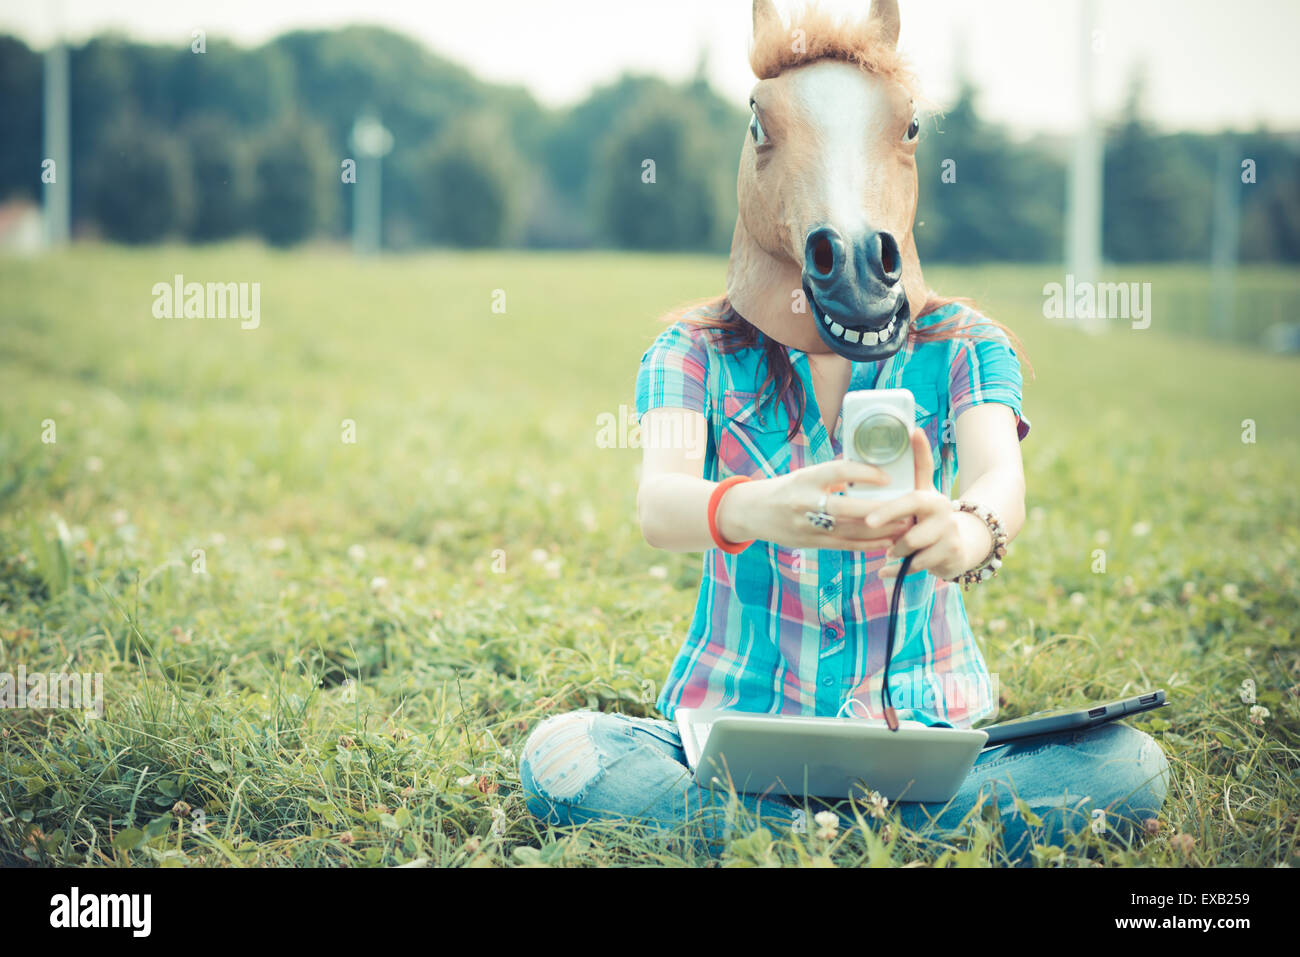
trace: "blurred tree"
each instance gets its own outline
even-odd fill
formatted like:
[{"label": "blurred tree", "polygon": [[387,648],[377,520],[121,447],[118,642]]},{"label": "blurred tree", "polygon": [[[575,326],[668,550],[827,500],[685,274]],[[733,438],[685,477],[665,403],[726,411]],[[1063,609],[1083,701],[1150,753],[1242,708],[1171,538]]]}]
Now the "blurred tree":
[{"label": "blurred tree", "polygon": [[243,49],[219,38],[208,37],[205,54],[193,54],[188,47],[158,62],[158,74],[150,83],[150,95],[160,116],[169,116],[177,125],[196,114],[222,114],[243,130],[256,129],[293,108],[295,95],[294,64],[283,51],[270,44],[256,49]]},{"label": "blurred tree", "polygon": [[191,119],[183,128],[184,141],[192,161],[192,173],[195,192],[193,214],[188,236],[197,241],[213,241],[230,237],[244,230],[247,223],[251,173],[247,146],[240,131],[230,119],[220,114],[204,114]]},{"label": "blurred tree", "polygon": [[288,116],[274,123],[263,133],[255,148],[253,219],[259,233],[272,245],[289,246],[309,238],[319,230],[327,229],[335,210],[336,192],[334,188],[337,150],[331,150],[325,135],[319,126],[300,116]]},{"label": "blurred tree", "polygon": [[95,163],[102,134],[124,114],[140,115],[132,84],[135,46],[120,37],[109,35],[93,38],[82,47],[69,49],[71,94],[72,214],[74,222],[95,217],[89,203],[97,174]]},{"label": "blurred tree", "polygon": [[593,172],[593,198],[597,219],[605,235],[619,246],[646,249],[708,249],[718,227],[720,199],[717,174],[710,169],[708,153],[703,145],[709,130],[699,108],[684,98],[660,96],[644,100],[624,116],[602,145],[599,164]]},{"label": "blurred tree", "polygon": [[34,199],[38,197],[41,185],[42,109],[42,57],[16,38],[0,35],[0,102],[5,105],[0,111],[0,199],[16,194]]},{"label": "blurred tree", "polygon": [[193,189],[187,153],[177,138],[164,129],[128,113],[117,116],[106,128],[88,159],[85,177],[87,207],[105,235],[114,240],[130,243],[154,242],[186,228],[190,214]]},{"label": "blurred tree", "polygon": [[423,223],[434,242],[467,247],[497,246],[512,242],[519,223],[521,178],[527,174],[513,148],[501,118],[482,114],[455,121],[424,149],[413,164],[422,185]]},{"label": "blurred tree", "polygon": [[1234,138],[1243,163],[1249,161],[1253,183],[1242,183],[1243,198],[1240,254],[1244,261],[1278,260],[1291,263],[1300,262],[1300,144],[1258,129],[1253,134]]},{"label": "blurred tree", "polygon": [[1122,121],[1108,139],[1104,167],[1103,256],[1115,262],[1203,259],[1208,255],[1210,218],[1213,205],[1211,169],[1199,167],[1173,137],[1159,136],[1142,118],[1144,78],[1140,71],[1134,74]]},{"label": "blurred tree", "polygon": [[588,221],[588,242],[595,242],[601,231],[608,235],[595,191],[609,185],[599,173],[604,169],[612,131],[655,108],[679,109],[697,118],[693,125],[693,161],[699,164],[698,175],[709,182],[717,204],[714,230],[704,244],[716,250],[728,249],[736,213],[735,182],[740,150],[747,127],[746,113],[717,95],[697,73],[696,78],[681,88],[654,77],[626,75],[607,86],[596,89],[585,100],[557,117],[543,147],[542,159],[557,190],[556,202]]},{"label": "blurred tree", "polygon": [[[193,54],[187,42],[149,47],[110,33],[71,49],[73,219],[82,220],[114,205],[103,192],[117,161],[101,142],[113,133],[117,152],[127,149],[117,125],[128,117],[148,131],[140,160],[165,154],[166,180],[186,180],[170,139],[157,131],[181,130],[196,182],[192,238],[222,238],[253,227],[280,244],[346,228],[350,202],[335,216],[338,199],[348,194],[338,177],[352,125],[363,106],[375,107],[395,138],[395,151],[384,161],[385,242],[405,246],[429,240],[473,244],[519,242],[535,246],[589,246],[608,241],[635,247],[726,250],[735,216],[735,174],[748,116],[709,87],[705,59],[684,85],[644,76],[624,76],[563,111],[546,111],[525,89],[487,84],[407,37],[373,26],[329,31],[293,31],[250,49],[209,36],[206,54]],[[924,261],[1029,261],[1057,259],[1061,253],[1068,140],[1043,136],[1024,141],[980,117],[973,88],[965,82],[953,107],[937,123],[927,119],[918,153],[920,196],[915,235]],[[1142,121],[1140,75],[1122,121],[1111,131],[1106,164],[1105,254],[1113,260],[1205,260],[1220,135],[1161,132]],[[1257,184],[1243,185],[1241,257],[1251,261],[1300,261],[1297,138],[1260,129],[1236,138],[1259,169]],[[39,197],[41,55],[16,39],[0,37],[0,192]],[[474,145],[455,146],[448,131],[487,114],[498,121],[478,128]],[[174,201],[166,189],[140,234],[157,231],[159,212]],[[655,159],[655,184],[641,182],[644,159]],[[184,203],[176,206],[166,229],[184,221]],[[464,183],[464,191],[440,189],[438,178]],[[478,215],[466,214],[472,194],[482,197]],[[272,129],[287,115],[298,115],[286,129]],[[434,160],[446,167],[431,177]]]},{"label": "blurred tree", "polygon": [[921,259],[961,262],[1058,260],[1062,254],[1065,187],[1064,164],[1031,144],[1012,144],[1004,130],[980,120],[976,105],[976,89],[967,81],[962,82],[956,103],[941,117],[924,121],[917,156],[919,193],[917,239]]}]

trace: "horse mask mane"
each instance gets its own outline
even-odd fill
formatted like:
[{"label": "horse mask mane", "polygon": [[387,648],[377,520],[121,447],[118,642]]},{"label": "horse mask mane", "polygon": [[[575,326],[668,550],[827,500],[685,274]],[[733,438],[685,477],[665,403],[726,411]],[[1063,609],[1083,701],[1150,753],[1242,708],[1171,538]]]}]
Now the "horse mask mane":
[{"label": "horse mask mane", "polygon": [[758,80],[751,95],[752,118],[741,156],[737,188],[739,207],[728,269],[727,296],[735,311],[775,342],[809,353],[834,352],[856,362],[876,361],[892,355],[907,341],[912,321],[926,303],[926,291],[912,233],[918,193],[915,153],[919,125],[911,78],[896,50],[900,18],[896,0],[874,0],[864,22],[841,24],[813,5],[785,27],[770,0],[754,0],[751,63]]}]

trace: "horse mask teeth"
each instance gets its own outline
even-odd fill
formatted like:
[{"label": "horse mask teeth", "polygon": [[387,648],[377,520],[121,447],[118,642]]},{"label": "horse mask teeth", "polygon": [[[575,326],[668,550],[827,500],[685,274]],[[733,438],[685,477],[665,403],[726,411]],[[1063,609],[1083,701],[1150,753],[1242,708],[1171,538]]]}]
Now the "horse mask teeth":
[{"label": "horse mask teeth", "polygon": [[910,312],[906,296],[900,293],[886,299],[886,311],[879,317],[872,320],[859,313],[854,314],[844,307],[829,307],[805,278],[804,292],[812,318],[821,339],[832,351],[855,362],[873,362],[889,357],[899,350],[906,341],[910,325]]}]

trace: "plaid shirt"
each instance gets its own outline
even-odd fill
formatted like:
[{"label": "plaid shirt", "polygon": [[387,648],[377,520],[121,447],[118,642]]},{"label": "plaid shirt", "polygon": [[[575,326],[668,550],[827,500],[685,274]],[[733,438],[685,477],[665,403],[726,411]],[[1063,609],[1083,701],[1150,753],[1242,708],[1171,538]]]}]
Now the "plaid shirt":
[{"label": "plaid shirt", "polygon": [[[759,540],[738,555],[711,548],[703,556],[702,580],[692,623],[656,704],[670,720],[679,705],[781,714],[880,716],[880,688],[892,582],[878,578],[885,553],[790,548]],[[794,440],[786,441],[789,419],[784,403],[759,405],[758,393],[766,374],[761,348],[720,353],[707,329],[680,321],[663,331],[642,357],[636,389],[638,419],[653,407],[683,408],[703,413],[709,430],[703,475],[714,482],[738,474],[764,479],[841,456],[841,420],[829,436],[817,408],[806,354],[796,349],[787,350],[807,398],[804,419]],[[900,717],[964,728],[996,711],[994,688],[966,616],[960,587],[926,572],[909,575],[904,584],[900,628],[890,672],[891,695]],[[908,388],[916,400],[916,424],[927,432],[935,462],[934,487],[951,497],[957,468],[954,423],[963,412],[983,402],[1001,402],[1015,411],[1021,440],[1031,427],[1021,413],[1021,377],[1016,356],[1001,331],[988,324],[981,332],[995,339],[964,338],[919,344],[911,342],[883,362],[854,364],[849,389]],[[967,307],[953,304],[920,318],[922,327],[954,316]]]}]

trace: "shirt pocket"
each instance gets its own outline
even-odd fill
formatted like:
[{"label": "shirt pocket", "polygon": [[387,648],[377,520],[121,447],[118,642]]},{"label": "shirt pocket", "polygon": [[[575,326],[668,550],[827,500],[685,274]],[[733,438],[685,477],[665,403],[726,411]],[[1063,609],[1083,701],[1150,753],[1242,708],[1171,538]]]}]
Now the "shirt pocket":
[{"label": "shirt pocket", "polygon": [[718,458],[724,476],[742,475],[754,478],[774,477],[788,470],[790,459],[790,448],[786,436],[788,427],[778,403],[770,401],[760,406],[757,393],[737,390],[724,390],[721,406],[722,418],[718,444]]}]

